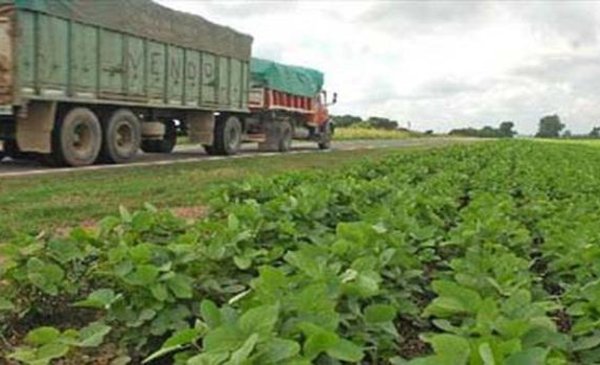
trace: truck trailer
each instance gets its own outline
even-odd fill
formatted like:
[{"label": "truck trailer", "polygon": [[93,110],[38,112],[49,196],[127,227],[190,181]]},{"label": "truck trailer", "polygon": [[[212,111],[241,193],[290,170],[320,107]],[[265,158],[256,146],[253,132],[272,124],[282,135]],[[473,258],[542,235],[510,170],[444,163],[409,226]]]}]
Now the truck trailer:
[{"label": "truck trailer", "polygon": [[328,114],[327,94],[323,89],[323,74],[316,70],[252,58],[252,37],[208,21],[201,17],[169,9],[148,0],[0,0],[0,139],[3,145],[0,157],[34,158],[51,165],[82,166],[98,163],[123,163],[133,158],[140,149],[147,153],[168,153],[174,150],[179,129],[185,131],[192,143],[202,144],[208,154],[229,155],[237,153],[244,142],[257,142],[260,150],[289,151],[293,139],[312,140],[322,149],[328,149],[334,129]]}]

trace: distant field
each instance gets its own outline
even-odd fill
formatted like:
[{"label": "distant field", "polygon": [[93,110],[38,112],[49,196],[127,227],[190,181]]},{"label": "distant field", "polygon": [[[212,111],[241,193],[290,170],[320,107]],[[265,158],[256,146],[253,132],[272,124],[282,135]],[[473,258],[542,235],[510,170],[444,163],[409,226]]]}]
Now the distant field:
[{"label": "distant field", "polygon": [[334,138],[336,140],[347,140],[370,139],[401,139],[419,137],[423,135],[413,132],[393,130],[372,129],[366,128],[336,128]]},{"label": "distant field", "polygon": [[544,139],[540,141],[546,142],[555,143],[576,144],[581,145],[586,145],[596,147],[600,147],[600,139]]}]

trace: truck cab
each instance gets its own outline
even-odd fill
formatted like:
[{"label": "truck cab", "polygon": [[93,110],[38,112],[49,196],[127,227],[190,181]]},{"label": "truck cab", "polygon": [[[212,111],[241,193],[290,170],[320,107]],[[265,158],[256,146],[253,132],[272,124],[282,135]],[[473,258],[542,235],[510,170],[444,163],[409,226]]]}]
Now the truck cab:
[{"label": "truck cab", "polygon": [[328,94],[323,88],[324,76],[320,71],[304,67],[287,65],[273,61],[254,58],[251,61],[251,85],[249,99],[250,116],[248,120],[250,134],[264,140],[258,145],[260,149],[285,151],[290,148],[292,139],[314,141],[322,149],[329,149],[333,131],[333,127],[329,115],[328,108],[337,101],[337,94],[334,93],[332,102],[328,102]]}]

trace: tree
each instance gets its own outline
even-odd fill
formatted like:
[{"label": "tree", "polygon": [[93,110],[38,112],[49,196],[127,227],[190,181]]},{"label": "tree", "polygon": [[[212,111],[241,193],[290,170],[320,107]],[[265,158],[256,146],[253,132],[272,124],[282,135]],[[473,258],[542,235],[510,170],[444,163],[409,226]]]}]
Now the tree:
[{"label": "tree", "polygon": [[377,117],[370,117],[367,121],[368,124],[372,125],[373,128],[378,129],[394,130],[398,128],[398,122],[391,120],[387,118]]},{"label": "tree", "polygon": [[511,129],[514,127],[514,123],[506,121],[500,124],[499,128],[494,128],[490,126],[486,126],[481,129],[470,128],[454,129],[449,132],[450,135],[453,135],[469,137],[492,138],[511,138],[517,133]]},{"label": "tree", "polygon": [[562,135],[562,138],[571,138],[572,136],[572,132],[569,130],[565,130]]},{"label": "tree", "polygon": [[499,133],[502,139],[503,138],[511,138],[517,133],[513,130],[514,126],[514,123],[510,121],[505,121],[500,124],[499,129]]},{"label": "tree", "polygon": [[600,127],[594,127],[590,133],[589,132],[589,137],[596,138],[600,138]]},{"label": "tree", "polygon": [[561,131],[566,127],[561,121],[558,115],[550,115],[542,118],[539,123],[539,129],[535,137],[542,138],[558,138]]},{"label": "tree", "polygon": [[498,130],[497,130],[490,126],[484,126],[479,132],[479,136],[485,138],[494,138],[498,137]]},{"label": "tree", "polygon": [[334,122],[337,127],[348,127],[363,122],[362,118],[358,116],[350,115],[345,115],[341,116],[331,116],[334,121]]}]

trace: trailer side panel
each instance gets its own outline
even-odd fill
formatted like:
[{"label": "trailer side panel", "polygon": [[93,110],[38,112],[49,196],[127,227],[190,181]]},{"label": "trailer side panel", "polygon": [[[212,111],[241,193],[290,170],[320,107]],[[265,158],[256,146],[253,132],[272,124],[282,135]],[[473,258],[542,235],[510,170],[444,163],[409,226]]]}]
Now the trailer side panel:
[{"label": "trailer side panel", "polygon": [[[3,77],[14,77],[20,87],[15,99],[15,104],[22,100],[50,100],[62,102],[121,103],[143,107],[196,109],[219,111],[247,112],[247,97],[243,92],[247,83],[243,72],[248,66],[248,60],[188,48],[105,28],[26,9],[17,9],[18,35],[15,39],[19,68],[8,67]],[[11,47],[3,47],[4,58],[12,60]]]}]

